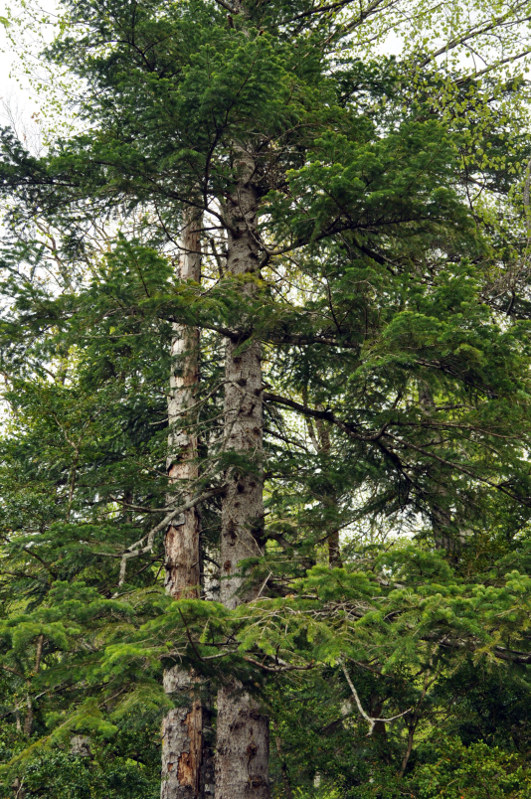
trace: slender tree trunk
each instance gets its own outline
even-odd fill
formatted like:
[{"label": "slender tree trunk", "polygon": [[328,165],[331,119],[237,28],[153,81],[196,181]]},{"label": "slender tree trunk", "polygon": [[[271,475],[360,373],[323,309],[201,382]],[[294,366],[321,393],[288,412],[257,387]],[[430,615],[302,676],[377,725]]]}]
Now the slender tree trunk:
[{"label": "slender tree trunk", "polygon": [[[164,688],[176,701],[176,707],[169,711],[162,723],[162,768],[161,799],[194,799],[210,794],[204,790],[202,755],[203,751],[203,710],[195,688],[194,675],[175,667],[166,671],[164,678]],[[196,399],[199,376],[199,328],[175,324],[171,346],[172,366],[168,404],[169,435],[168,440],[168,472],[170,484],[192,493],[198,477],[197,450],[197,437],[190,414]],[[168,527],[165,538],[165,584],[167,592],[176,599],[199,597],[200,569],[199,534],[199,518],[196,509],[192,507]],[[185,212],[183,235],[183,256],[180,271],[181,279],[199,281],[201,268],[200,233],[202,215],[191,208]]]},{"label": "slender tree trunk", "polygon": [[[435,547],[440,550],[445,550],[450,559],[455,560],[459,554],[460,542],[457,537],[455,527],[452,523],[451,513],[447,506],[448,491],[444,484],[434,482],[427,497],[427,502],[430,512],[433,536]],[[419,381],[419,403],[421,408],[428,416],[434,413],[435,405],[431,389],[426,383]],[[442,442],[441,436],[437,435],[438,443]]]},{"label": "slender tree trunk", "polygon": [[[241,570],[241,560],[262,554],[263,512],[262,436],[263,428],[261,350],[249,331],[239,341],[227,341],[225,376],[224,428],[225,451],[237,454],[242,462],[227,472],[227,488],[222,507],[221,558],[221,601],[231,609],[253,598],[256,590],[245,585]],[[269,799],[268,767],[269,737],[268,720],[255,700],[236,679],[231,679],[218,692],[217,742],[216,751],[216,799]],[[234,192],[227,201],[226,212],[229,231],[227,272],[235,278],[243,278],[238,285],[243,299],[250,299],[255,291],[252,275],[258,275],[259,263],[256,229],[257,196],[253,184],[254,162],[249,154],[240,149],[238,155],[239,180]]]},{"label": "slender tree trunk", "polygon": [[[193,428],[193,421],[190,416],[196,400],[199,377],[199,328],[174,323],[171,347],[172,364],[168,405],[168,458],[167,467],[171,491],[172,484],[191,493],[198,478],[197,435]],[[165,538],[165,588],[173,598],[195,598],[199,596],[200,567],[199,558],[199,521],[196,508],[188,510],[176,521],[169,526]],[[182,280],[193,280],[199,282],[201,266],[200,235],[201,216],[193,208],[185,212],[183,235],[183,256],[179,275]]]},{"label": "slender tree trunk", "polygon": [[[33,703],[30,690],[31,686],[31,680],[28,680],[28,692],[26,698],[26,703],[27,711],[24,723],[24,734],[26,737],[30,737],[33,730],[34,712]],[[38,675],[40,668],[44,639],[44,635],[40,634],[37,639],[35,662],[33,672],[34,676]]]},{"label": "slender tree trunk", "polygon": [[[315,429],[311,418],[306,417],[306,423],[311,441],[317,453],[324,453],[328,459],[331,453],[331,443],[329,429],[322,420],[316,420],[315,425]],[[339,530],[333,523],[327,535],[328,561],[331,568],[343,566],[340,548],[340,535]],[[331,489],[321,500],[324,504],[330,508],[332,513],[337,514],[338,502],[337,494]],[[305,405],[308,405],[308,400],[307,391],[304,391],[303,398]],[[327,521],[327,527],[331,526]],[[323,408],[318,406],[320,410]]]},{"label": "slender tree trunk", "polygon": [[[327,538],[329,564],[331,568],[343,566],[340,549],[340,538],[339,529],[333,524],[329,532]],[[331,451],[331,443],[329,429],[323,421],[318,419],[316,422],[320,450],[330,459]],[[331,513],[336,515],[338,507],[338,498],[336,492],[331,490],[327,496],[323,498],[323,502],[331,509]]]}]

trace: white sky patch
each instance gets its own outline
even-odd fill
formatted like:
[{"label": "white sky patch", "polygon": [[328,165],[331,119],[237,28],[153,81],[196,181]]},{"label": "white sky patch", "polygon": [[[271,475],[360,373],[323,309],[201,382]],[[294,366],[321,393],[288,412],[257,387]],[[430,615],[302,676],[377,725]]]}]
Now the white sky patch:
[{"label": "white sky patch", "polygon": [[13,128],[17,136],[33,155],[39,155],[44,147],[58,135],[64,135],[76,128],[75,114],[69,106],[69,99],[79,95],[80,81],[61,66],[49,63],[41,54],[59,33],[58,22],[63,12],[57,0],[45,0],[38,4],[24,0],[0,1],[0,126]]}]

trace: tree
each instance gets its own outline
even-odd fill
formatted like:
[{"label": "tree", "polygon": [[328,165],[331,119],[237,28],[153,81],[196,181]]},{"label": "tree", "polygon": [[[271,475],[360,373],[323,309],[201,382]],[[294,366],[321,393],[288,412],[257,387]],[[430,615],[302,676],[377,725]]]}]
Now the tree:
[{"label": "tree", "polygon": [[[63,29],[49,53],[84,79],[87,93],[78,100],[88,131],[57,142],[43,159],[35,159],[6,131],[1,180],[17,205],[11,221],[20,239],[4,257],[12,270],[4,291],[17,297],[16,314],[5,323],[16,344],[5,356],[15,395],[49,397],[54,423],[42,423],[38,398],[24,414],[26,452],[45,433],[62,453],[59,462],[45,456],[46,490],[59,496],[61,519],[41,521],[38,541],[57,536],[48,566],[56,580],[57,543],[92,522],[93,589],[105,595],[101,613],[132,613],[137,620],[95,656],[94,696],[100,668],[118,691],[131,671],[127,661],[165,665],[168,684],[187,674],[182,706],[165,716],[166,743],[186,718],[190,723],[174,754],[183,768],[163,783],[163,796],[199,795],[200,705],[187,697],[202,674],[218,684],[216,797],[269,796],[267,701],[277,719],[283,715],[268,692],[265,673],[294,690],[288,675],[319,669],[316,685],[330,669],[335,681],[335,707],[347,688],[364,721],[378,726],[380,748],[392,716],[399,732],[385,757],[398,759],[404,779],[419,726],[435,723],[424,709],[431,682],[452,672],[460,649],[507,661],[525,658],[512,639],[521,616],[492,629],[489,614],[512,613],[523,583],[496,573],[494,590],[480,603],[473,578],[475,553],[483,550],[487,572],[524,522],[529,483],[525,457],[528,399],[525,370],[528,351],[520,316],[526,307],[521,291],[528,239],[524,217],[509,234],[500,220],[525,191],[514,165],[529,160],[528,143],[516,138],[508,154],[508,108],[518,118],[520,82],[492,76],[521,55],[514,42],[527,20],[525,3],[498,10],[477,5],[472,23],[462,23],[459,9],[446,18],[446,45],[432,44],[432,33],[446,9],[418,2],[411,25],[423,32],[403,58],[371,58],[366,49],[407,7],[397,3],[136,3],[66,2]],[[387,559],[355,542],[340,560],[337,531],[386,524],[410,528],[426,540],[413,551],[397,544]],[[157,578],[141,560],[156,555],[157,533],[166,530],[167,586],[175,602],[146,603],[135,615],[120,592],[157,584]],[[47,262],[32,225],[36,216],[56,231],[66,276],[59,293],[42,287],[30,273]],[[205,270],[173,280],[169,260],[177,230],[202,229]],[[203,523],[203,552],[218,563],[221,605],[195,598],[199,579],[198,509],[215,530],[208,543]],[[489,57],[490,37],[502,31],[506,55],[470,72],[436,59],[469,46]],[[182,344],[181,376],[173,382],[168,406],[170,482],[163,480],[165,395],[171,336],[174,349]],[[46,627],[40,608],[25,641],[45,635],[64,654],[48,653],[46,673],[69,661],[71,648]],[[85,238],[103,219],[120,228],[103,257],[90,251]],[[7,525],[8,547],[20,547],[27,529]],[[39,602],[59,609],[63,594],[47,587]],[[98,430],[113,454],[92,451]],[[204,358],[200,385],[194,389],[198,349]],[[112,534],[101,522],[101,514],[117,514]],[[361,691],[352,667],[370,672]],[[186,266],[201,247],[184,244]],[[330,564],[321,566],[323,543],[330,543]],[[353,626],[370,631],[352,645]],[[219,369],[220,338],[224,340],[224,374]],[[54,362],[59,345],[66,372]],[[9,475],[21,455],[8,456]],[[191,329],[203,330],[201,346]]]},{"label": "tree", "polygon": [[[168,472],[171,484],[182,480],[187,487],[189,507],[178,520],[171,521],[165,535],[165,555],[166,589],[173,598],[189,597],[198,598],[200,586],[200,540],[199,517],[194,497],[194,488],[198,483],[198,435],[190,432],[191,420],[182,428],[183,419],[194,412],[198,399],[200,337],[198,328],[175,324],[171,350],[173,360],[168,406]],[[187,671],[174,667],[166,671],[164,680],[167,693],[190,694],[190,700],[169,712],[163,721],[162,742],[163,779],[161,797],[208,795],[211,790],[209,766],[205,740],[203,711],[200,698],[194,695],[194,683]],[[188,211],[183,236],[183,256],[179,279],[201,282],[201,214]]]}]

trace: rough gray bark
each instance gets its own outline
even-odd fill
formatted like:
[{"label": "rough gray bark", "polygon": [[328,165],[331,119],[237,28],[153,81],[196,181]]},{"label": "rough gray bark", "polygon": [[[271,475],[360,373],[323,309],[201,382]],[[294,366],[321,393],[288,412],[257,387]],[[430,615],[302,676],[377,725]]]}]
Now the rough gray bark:
[{"label": "rough gray bark", "polygon": [[[261,544],[263,523],[262,418],[263,393],[260,345],[247,333],[238,341],[228,341],[226,351],[224,417],[224,449],[236,455],[240,462],[228,471],[222,509],[221,554],[221,601],[232,609],[242,602],[252,600],[256,590],[245,585],[241,569],[241,560],[262,554]],[[269,799],[268,767],[268,720],[261,712],[257,701],[248,694],[237,680],[233,679],[225,684],[218,693],[218,705],[216,759],[216,799]],[[259,274],[258,239],[256,231],[257,194],[253,185],[254,163],[250,154],[239,148],[237,154],[238,182],[225,207],[228,230],[227,273],[236,278],[245,277],[238,286],[243,298],[251,298],[255,290],[253,276]]]},{"label": "rough gray bark", "polygon": [[[174,700],[176,705],[165,717],[162,724],[162,766],[161,799],[194,799],[212,795],[212,787],[204,785],[203,746],[203,712],[194,675],[175,666],[164,674],[164,689]],[[198,477],[197,450],[197,437],[189,417],[195,401],[199,376],[199,328],[175,324],[171,346],[172,364],[168,402],[168,472],[170,484],[191,494]],[[165,584],[167,592],[176,599],[199,597],[200,570],[199,517],[194,506],[169,526],[165,536]],[[184,253],[180,269],[180,279],[199,281],[201,268],[200,234],[201,216],[194,208],[185,213],[183,236]]]},{"label": "rough gray bark", "polygon": [[268,769],[269,749],[269,726],[267,717],[263,715],[254,699],[234,680],[231,684],[222,687],[218,693],[218,710],[216,764],[216,799],[266,799],[269,795]]},{"label": "rough gray bark", "polygon": [[91,749],[91,737],[84,735],[74,735],[70,740],[70,754],[77,757],[88,757],[92,758],[93,755]]}]

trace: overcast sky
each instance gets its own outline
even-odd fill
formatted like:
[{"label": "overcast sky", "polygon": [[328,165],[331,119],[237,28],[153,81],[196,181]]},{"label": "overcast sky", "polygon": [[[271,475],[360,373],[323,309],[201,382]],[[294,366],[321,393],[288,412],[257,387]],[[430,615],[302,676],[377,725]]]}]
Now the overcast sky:
[{"label": "overcast sky", "polygon": [[[24,106],[29,110],[31,92],[28,81],[23,82],[22,73],[22,66],[19,59],[14,51],[13,44],[9,38],[5,24],[0,24],[0,95],[3,103],[16,102]],[[6,3],[2,0],[0,0],[0,17],[5,18],[8,12]],[[19,73],[19,80],[17,81],[14,76],[14,72]],[[12,25],[9,30],[13,30]]]},{"label": "overcast sky", "polygon": [[[20,137],[24,139],[24,133],[36,128],[35,117],[42,116],[44,99],[46,91],[37,89],[35,85],[39,77],[44,78],[44,84],[50,84],[49,78],[45,78],[43,62],[39,62],[39,53],[46,42],[52,38],[52,25],[38,25],[40,39],[28,26],[19,27],[16,23],[12,23],[7,27],[0,23],[0,125],[11,124],[15,126]],[[46,0],[38,5],[35,1],[31,7],[31,11],[37,18],[41,18],[46,14],[53,14],[57,7],[55,0]],[[9,17],[8,2],[0,0],[0,18]],[[20,13],[27,19],[29,11]],[[32,79],[24,71],[29,68]],[[14,38],[16,45],[10,36]]]}]

